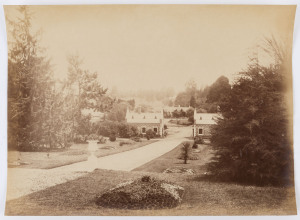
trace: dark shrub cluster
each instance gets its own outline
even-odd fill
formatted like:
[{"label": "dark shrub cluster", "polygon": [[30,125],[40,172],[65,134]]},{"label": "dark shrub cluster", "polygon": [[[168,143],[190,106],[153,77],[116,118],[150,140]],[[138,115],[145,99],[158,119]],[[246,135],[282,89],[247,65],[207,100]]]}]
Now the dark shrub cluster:
[{"label": "dark shrub cluster", "polygon": [[195,144],[204,144],[204,141],[202,137],[200,136],[195,136],[194,141]]},{"label": "dark shrub cluster", "polygon": [[143,176],[142,178],[132,181],[126,182],[118,185],[114,188],[109,190],[96,198],[96,204],[103,207],[115,208],[124,209],[152,209],[171,208],[175,207],[180,204],[183,194],[184,190],[182,187],[160,180],[153,178],[149,176]]},{"label": "dark shrub cluster", "polygon": [[96,124],[93,125],[93,129],[94,133],[107,137],[114,135],[117,137],[124,138],[128,138],[138,136],[138,130],[136,127],[125,122],[107,121],[103,121],[105,122],[100,122]]},{"label": "dark shrub cluster", "polygon": [[109,138],[110,141],[112,142],[116,141],[116,136],[115,135],[111,135]]}]

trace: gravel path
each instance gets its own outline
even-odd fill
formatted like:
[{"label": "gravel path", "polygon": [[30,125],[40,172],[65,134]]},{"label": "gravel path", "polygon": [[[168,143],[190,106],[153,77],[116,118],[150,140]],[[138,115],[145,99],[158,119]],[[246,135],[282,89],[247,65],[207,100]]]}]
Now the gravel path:
[{"label": "gravel path", "polygon": [[91,160],[46,170],[44,169],[8,168],[7,195],[6,201],[7,200],[15,199],[28,194],[78,178],[97,168],[101,169],[116,170],[130,171],[172,150],[188,137],[191,133],[191,127],[174,128],[172,130],[172,135],[160,141],[132,150],[116,154],[98,158],[94,158]]}]

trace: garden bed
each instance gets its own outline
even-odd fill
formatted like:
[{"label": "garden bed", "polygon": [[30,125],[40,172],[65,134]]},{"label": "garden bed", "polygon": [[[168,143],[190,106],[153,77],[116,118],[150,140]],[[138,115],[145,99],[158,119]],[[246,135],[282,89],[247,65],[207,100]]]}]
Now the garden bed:
[{"label": "garden bed", "polygon": [[[22,168],[49,169],[79,162],[87,160],[89,155],[88,148],[88,144],[73,144],[70,148],[63,151],[45,152],[26,152],[12,151],[8,151],[8,167],[11,168],[17,167]],[[118,138],[113,142],[108,141],[104,144],[98,144],[98,149],[96,152],[96,156],[99,157],[115,154],[134,149],[144,146],[157,141],[158,140],[151,140],[141,139],[141,142],[136,142],[128,139]]]}]

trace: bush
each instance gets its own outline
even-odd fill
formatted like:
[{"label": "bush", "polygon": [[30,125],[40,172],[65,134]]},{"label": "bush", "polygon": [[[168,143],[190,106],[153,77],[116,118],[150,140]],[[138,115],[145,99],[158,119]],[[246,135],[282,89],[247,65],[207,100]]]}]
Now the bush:
[{"label": "bush", "polygon": [[111,189],[107,191],[101,195],[96,197],[96,204],[103,207],[113,208],[130,209],[153,209],[170,208],[174,208],[181,203],[184,190],[185,189],[181,187],[172,183],[156,179],[149,176],[143,176],[143,177],[134,181],[130,181],[122,183]]},{"label": "bush", "polygon": [[100,137],[98,139],[99,143],[103,144],[106,143],[106,139],[102,136],[98,136]]},{"label": "bush", "polygon": [[192,147],[193,149],[197,149],[198,147],[198,145],[194,142]]},{"label": "bush", "polygon": [[128,145],[132,144],[132,142],[126,141],[121,141],[119,144],[119,146]]},{"label": "bush", "polygon": [[128,138],[133,137],[138,135],[138,130],[136,127],[125,122],[107,121],[103,121],[105,122],[100,122],[93,127],[93,131],[99,135],[105,136],[108,137],[112,135],[114,135],[123,138]]},{"label": "bush", "polygon": [[141,142],[142,141],[140,137],[134,137],[130,138],[130,139],[136,142]]},{"label": "bush", "polygon": [[146,137],[148,140],[155,137],[156,135],[156,134],[152,129],[148,129],[146,132]]},{"label": "bush", "polygon": [[190,142],[185,142],[181,145],[183,145],[181,148],[181,156],[180,154],[179,159],[183,159],[184,160],[184,164],[187,164],[187,160],[191,157],[191,146]]},{"label": "bush", "polygon": [[111,135],[109,138],[110,141],[112,142],[116,141],[116,136],[115,135]]},{"label": "bush", "polygon": [[74,142],[74,143],[78,144],[87,143],[87,137],[89,136],[85,135],[76,135],[73,140]]},{"label": "bush", "polygon": [[204,144],[204,141],[202,137],[200,136],[196,136],[194,139],[194,143],[197,144]]},{"label": "bush", "polygon": [[87,140],[98,140],[99,138],[100,137],[96,134],[90,134],[87,138]]}]

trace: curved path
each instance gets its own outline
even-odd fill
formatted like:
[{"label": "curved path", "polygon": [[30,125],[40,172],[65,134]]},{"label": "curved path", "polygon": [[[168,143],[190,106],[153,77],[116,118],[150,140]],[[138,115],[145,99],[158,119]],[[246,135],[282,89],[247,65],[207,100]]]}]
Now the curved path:
[{"label": "curved path", "polygon": [[142,147],[136,149],[98,158],[94,158],[94,160],[80,162],[73,164],[46,170],[42,169],[8,168],[7,200],[18,198],[22,196],[59,184],[78,178],[97,168],[102,169],[115,170],[130,171],[172,150],[188,137],[191,136],[191,127],[170,127],[169,130],[170,135],[166,138]]}]

